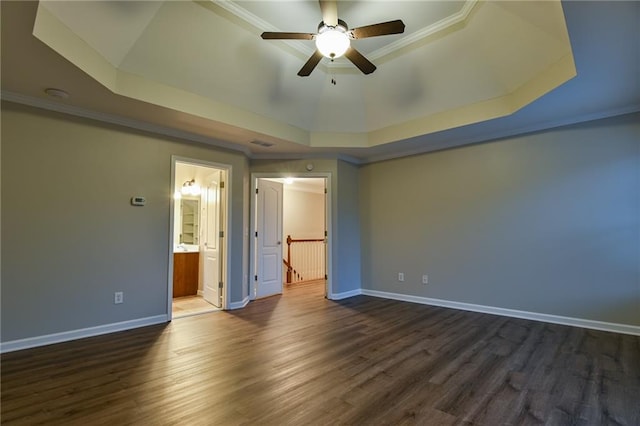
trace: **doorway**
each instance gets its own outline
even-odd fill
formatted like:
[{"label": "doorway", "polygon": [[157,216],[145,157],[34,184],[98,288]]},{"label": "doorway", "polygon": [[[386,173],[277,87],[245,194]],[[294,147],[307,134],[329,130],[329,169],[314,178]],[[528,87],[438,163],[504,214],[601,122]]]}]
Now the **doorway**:
[{"label": "doorway", "polygon": [[326,298],[331,298],[331,241],[330,174],[283,175],[279,174],[255,173],[252,177],[252,195],[254,193],[251,222],[252,226],[251,273],[253,278],[249,295],[254,299],[284,293],[288,290],[310,288],[311,282],[322,286],[322,293]]},{"label": "doorway", "polygon": [[227,308],[227,242],[229,241],[227,229],[229,182],[230,168],[226,165],[174,157],[172,161],[172,196],[168,297],[169,318],[177,318],[220,310]]}]

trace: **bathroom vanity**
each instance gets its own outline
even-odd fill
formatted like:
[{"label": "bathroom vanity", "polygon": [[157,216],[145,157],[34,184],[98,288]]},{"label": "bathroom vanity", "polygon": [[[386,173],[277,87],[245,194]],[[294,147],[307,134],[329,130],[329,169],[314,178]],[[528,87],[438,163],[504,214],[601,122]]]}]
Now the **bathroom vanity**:
[{"label": "bathroom vanity", "polygon": [[189,248],[188,245],[179,245],[174,252],[173,292],[173,297],[180,297],[197,295],[198,289],[199,263],[199,252]]}]

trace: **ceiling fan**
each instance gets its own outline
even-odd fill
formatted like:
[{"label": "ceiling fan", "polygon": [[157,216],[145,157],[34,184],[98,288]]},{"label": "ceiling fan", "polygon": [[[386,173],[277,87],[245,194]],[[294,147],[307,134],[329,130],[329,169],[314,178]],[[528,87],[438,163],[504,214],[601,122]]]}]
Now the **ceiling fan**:
[{"label": "ceiling fan", "polygon": [[370,74],[376,70],[376,66],[354,48],[350,46],[351,40],[361,39],[370,37],[404,33],[405,26],[401,19],[349,29],[346,23],[338,18],[337,9],[337,1],[319,0],[322,17],[317,33],[275,32],[262,32],[261,39],[292,39],[315,40],[317,49],[297,74],[301,76],[309,76],[324,56],[332,60],[344,56],[365,74]]}]

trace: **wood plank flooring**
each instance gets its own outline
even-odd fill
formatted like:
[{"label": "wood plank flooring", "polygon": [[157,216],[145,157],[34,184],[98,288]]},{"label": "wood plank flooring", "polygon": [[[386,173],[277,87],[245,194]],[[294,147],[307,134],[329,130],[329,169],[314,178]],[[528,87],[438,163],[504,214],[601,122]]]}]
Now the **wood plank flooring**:
[{"label": "wood plank flooring", "polygon": [[287,287],[285,294],[252,302],[243,310],[213,313],[176,319],[172,323],[1,355],[2,425],[60,424],[69,425],[347,425],[640,425],[640,337],[631,336],[360,296],[337,302],[322,299],[323,283]]}]

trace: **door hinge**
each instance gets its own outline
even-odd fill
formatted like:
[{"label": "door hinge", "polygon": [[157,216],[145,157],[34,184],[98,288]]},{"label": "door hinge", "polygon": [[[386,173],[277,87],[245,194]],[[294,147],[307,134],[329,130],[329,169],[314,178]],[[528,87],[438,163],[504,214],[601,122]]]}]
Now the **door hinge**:
[{"label": "door hinge", "polygon": [[256,274],[254,277],[254,281],[257,281],[258,280],[258,276]]},{"label": "door hinge", "polygon": [[259,189],[257,188],[256,187],[255,193],[258,194],[259,193]]},{"label": "door hinge", "polygon": [[222,289],[223,287],[223,282],[219,282],[219,289]]},{"label": "door hinge", "polygon": [[327,188],[324,188],[324,193],[327,194],[328,193]]},{"label": "door hinge", "polygon": [[324,233],[325,239],[328,235],[328,234],[326,230],[325,229]]},{"label": "door hinge", "polygon": [[258,237],[258,233],[256,230],[255,235],[256,239]]},{"label": "door hinge", "polygon": [[224,189],[225,188],[225,184],[224,181],[221,181],[219,185],[221,189]]},{"label": "door hinge", "polygon": [[326,281],[328,278],[328,277],[325,273],[324,278]]},{"label": "door hinge", "polygon": [[220,231],[219,233],[219,237],[222,238],[224,238],[224,231]]}]

